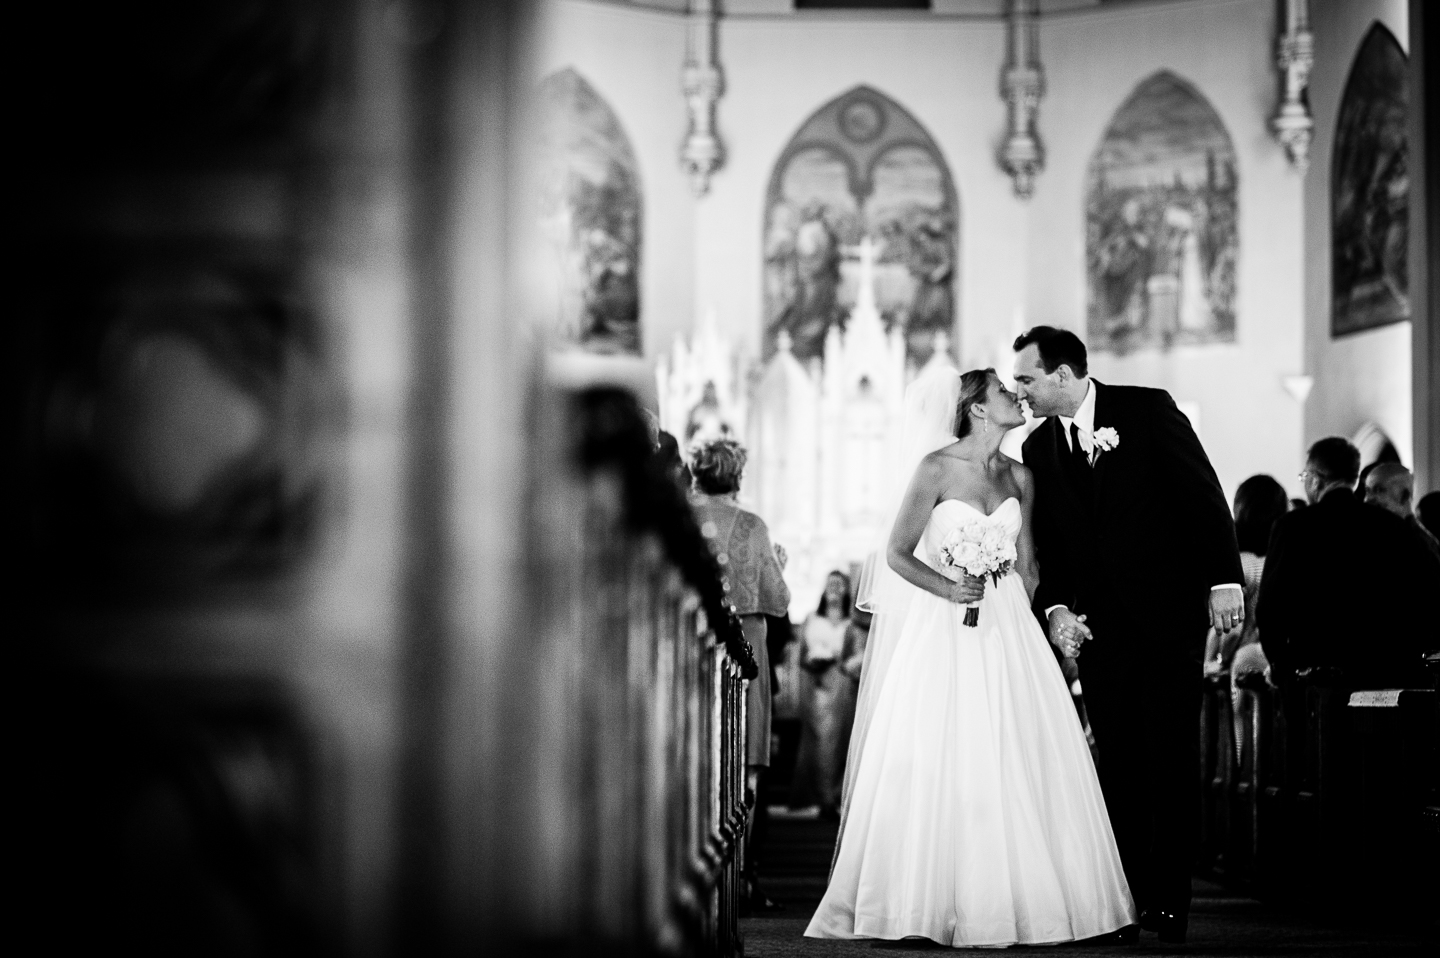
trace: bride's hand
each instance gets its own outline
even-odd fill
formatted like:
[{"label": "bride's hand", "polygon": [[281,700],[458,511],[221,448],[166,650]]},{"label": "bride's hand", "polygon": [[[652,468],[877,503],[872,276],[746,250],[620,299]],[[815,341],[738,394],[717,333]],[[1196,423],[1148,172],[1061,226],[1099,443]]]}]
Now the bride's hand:
[{"label": "bride's hand", "polygon": [[975,577],[968,574],[962,573],[959,581],[953,583],[946,597],[957,604],[966,604],[978,602],[983,598],[985,591],[985,579],[981,577]]}]

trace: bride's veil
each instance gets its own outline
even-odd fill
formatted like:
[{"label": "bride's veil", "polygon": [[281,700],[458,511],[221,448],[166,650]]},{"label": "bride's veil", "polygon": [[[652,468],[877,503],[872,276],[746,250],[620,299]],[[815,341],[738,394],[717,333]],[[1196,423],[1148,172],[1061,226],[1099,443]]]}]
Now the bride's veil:
[{"label": "bride's veil", "polygon": [[909,603],[918,590],[889,568],[885,552],[893,525],[911,478],[925,456],[955,440],[955,416],[960,393],[960,375],[951,365],[931,364],[905,390],[901,454],[897,459],[891,479],[889,508],[874,545],[865,560],[856,593],[856,607],[874,613],[864,656],[854,724],[845,769],[841,834],[876,698],[883,684]]}]

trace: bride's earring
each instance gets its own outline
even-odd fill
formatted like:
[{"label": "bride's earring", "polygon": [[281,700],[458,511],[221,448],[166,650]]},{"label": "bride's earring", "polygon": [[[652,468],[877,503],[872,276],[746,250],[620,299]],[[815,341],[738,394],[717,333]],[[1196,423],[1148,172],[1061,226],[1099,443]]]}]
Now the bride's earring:
[{"label": "bride's earring", "polygon": [[983,431],[988,434],[989,430],[989,424],[988,417],[982,420],[984,425],[983,426]]}]

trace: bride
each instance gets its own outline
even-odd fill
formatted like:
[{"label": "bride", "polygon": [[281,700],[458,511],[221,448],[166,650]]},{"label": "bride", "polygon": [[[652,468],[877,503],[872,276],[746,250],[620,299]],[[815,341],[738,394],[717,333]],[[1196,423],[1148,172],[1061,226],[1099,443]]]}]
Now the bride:
[{"label": "bride", "polygon": [[[1004,433],[1025,421],[1017,400],[992,371],[931,368],[906,393],[905,463],[917,465],[891,526],[883,564],[872,560],[861,581],[859,600],[875,610],[847,766],[841,831],[827,891],[805,933],[808,937],[898,939],[917,936],[956,947],[1052,943],[1100,936],[1133,926],[1136,917],[1089,750],[1064,680],[1030,605],[1038,578],[1031,533],[1034,486],[1028,469],[998,451]],[[946,535],[963,524],[996,523],[1016,542],[1016,570],[988,589],[986,579],[943,573],[937,555]],[[964,626],[965,604],[979,601],[979,626]],[[1064,638],[1066,655],[1078,653],[1078,637]]]}]

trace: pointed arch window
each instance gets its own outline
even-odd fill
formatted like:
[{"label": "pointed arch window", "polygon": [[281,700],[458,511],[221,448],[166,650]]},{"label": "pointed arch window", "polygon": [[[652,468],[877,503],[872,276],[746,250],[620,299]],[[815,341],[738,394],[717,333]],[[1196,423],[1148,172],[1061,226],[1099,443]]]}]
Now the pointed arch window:
[{"label": "pointed arch window", "polygon": [[799,127],[773,168],[766,199],[764,249],[764,354],[773,355],[782,332],[788,335],[797,359],[820,358],[830,329],[843,325],[856,299],[856,245],[868,235],[880,248],[876,277],[877,303],[888,329],[899,324],[906,337],[909,363],[920,366],[931,356],[938,332],[953,341],[959,208],[952,176],[937,144],[920,123],[898,103],[872,87],[858,86],[823,105]]},{"label": "pointed arch window", "polygon": [[560,340],[577,343],[591,351],[641,353],[639,280],[642,248],[642,192],[634,150],[613,109],[579,73],[569,67],[546,77],[540,84],[538,100],[542,113],[538,155],[540,164],[540,231],[547,254],[546,308]]},{"label": "pointed arch window", "polygon": [[1213,107],[1189,82],[1163,70],[1140,83],[1114,115],[1089,165],[1086,208],[1086,247],[1088,290],[1087,336],[1091,349],[1120,353],[1140,349],[1235,340],[1236,266],[1238,252],[1237,159],[1231,138]]},{"label": "pointed arch window", "polygon": [[1359,47],[1343,92],[1337,123],[1331,169],[1332,213],[1332,335],[1338,336],[1408,319],[1410,315],[1408,288],[1408,226],[1409,192],[1407,131],[1408,113],[1407,58],[1394,35],[1378,22],[1372,26]]}]

